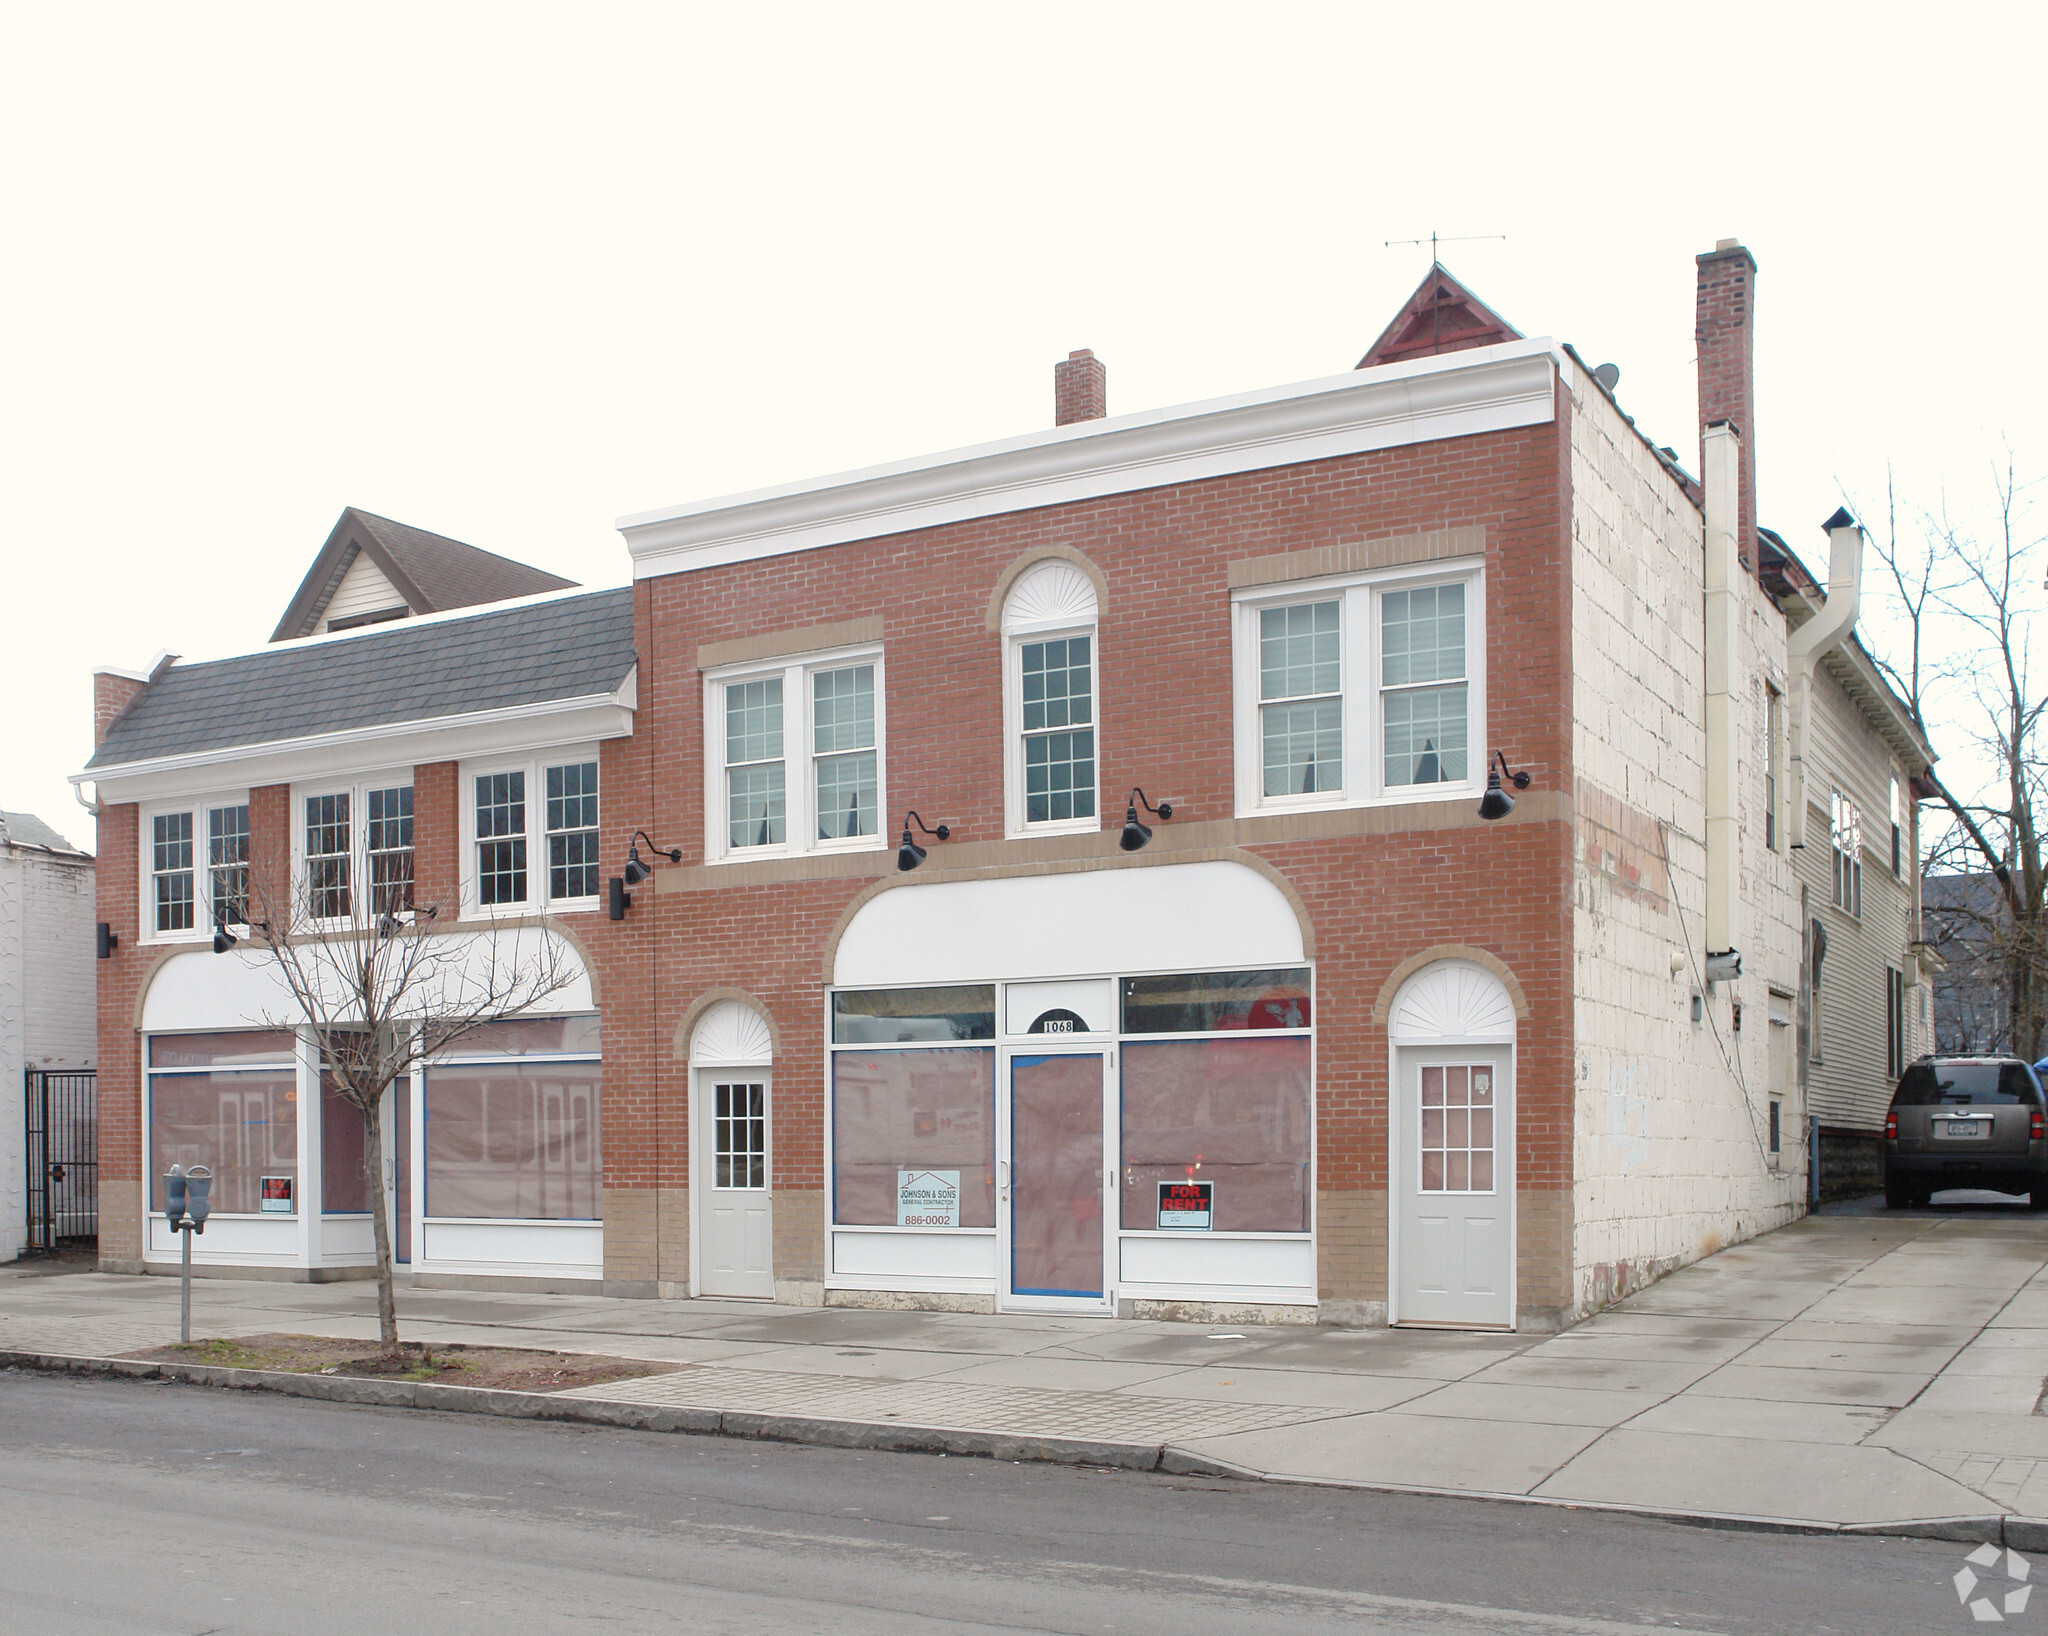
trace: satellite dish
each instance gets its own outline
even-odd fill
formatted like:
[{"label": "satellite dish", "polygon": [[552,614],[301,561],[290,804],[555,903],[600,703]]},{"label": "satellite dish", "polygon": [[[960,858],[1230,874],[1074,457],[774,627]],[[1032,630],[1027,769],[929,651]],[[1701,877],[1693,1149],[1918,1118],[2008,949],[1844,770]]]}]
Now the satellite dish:
[{"label": "satellite dish", "polygon": [[1593,370],[1593,377],[1607,393],[1613,393],[1619,381],[1620,373],[1619,366],[1611,362],[1602,364]]}]

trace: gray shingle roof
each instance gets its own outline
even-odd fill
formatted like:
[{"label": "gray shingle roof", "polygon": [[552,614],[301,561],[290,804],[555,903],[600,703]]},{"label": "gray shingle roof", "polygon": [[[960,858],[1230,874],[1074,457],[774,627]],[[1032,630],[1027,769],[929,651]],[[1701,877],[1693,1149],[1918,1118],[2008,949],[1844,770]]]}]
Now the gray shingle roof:
[{"label": "gray shingle roof", "polygon": [[275,647],[233,659],[169,667],[119,716],[87,767],[96,770],[164,757],[270,743],[357,728],[412,722],[547,701],[610,694],[634,664],[632,591],[628,586],[428,624],[400,622],[336,640]]},{"label": "gray shingle roof", "polygon": [[272,636],[273,642],[311,635],[358,552],[366,552],[394,586],[413,615],[447,611],[574,587],[575,582],[444,536],[349,507],[343,511]]},{"label": "gray shingle roof", "polygon": [[75,847],[53,828],[32,813],[0,811],[0,840],[9,844],[24,845],[87,856],[80,849]]}]

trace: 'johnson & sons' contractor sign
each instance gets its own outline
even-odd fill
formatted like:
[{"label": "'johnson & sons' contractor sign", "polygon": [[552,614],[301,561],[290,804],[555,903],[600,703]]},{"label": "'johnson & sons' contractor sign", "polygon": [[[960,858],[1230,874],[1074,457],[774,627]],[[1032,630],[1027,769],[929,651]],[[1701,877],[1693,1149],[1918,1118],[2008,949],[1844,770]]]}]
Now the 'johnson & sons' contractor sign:
[{"label": "'johnson & sons' contractor sign", "polygon": [[898,1227],[957,1227],[960,1223],[960,1173],[956,1170],[898,1170]]}]

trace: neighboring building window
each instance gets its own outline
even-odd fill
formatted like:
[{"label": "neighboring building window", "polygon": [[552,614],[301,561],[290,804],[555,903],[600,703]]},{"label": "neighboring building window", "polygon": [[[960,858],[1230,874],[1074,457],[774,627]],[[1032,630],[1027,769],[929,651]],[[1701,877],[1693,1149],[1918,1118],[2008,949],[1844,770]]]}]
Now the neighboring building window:
[{"label": "neighboring building window", "polygon": [[369,877],[378,915],[396,915],[413,910],[415,879],[413,789],[410,785],[368,790],[366,802],[367,825],[366,842]]},{"label": "neighboring building window", "polygon": [[305,797],[304,856],[308,911],[313,921],[348,919],[352,911],[352,850],[349,791]]},{"label": "neighboring building window", "polygon": [[1101,707],[1097,633],[1098,601],[1094,580],[1079,565],[1061,558],[1033,563],[1015,579],[1005,596],[1002,616],[1004,687],[1006,833],[1013,835],[1099,830],[1100,826]]},{"label": "neighboring building window", "polygon": [[250,823],[247,804],[207,808],[209,889],[212,924],[227,926],[248,923]]},{"label": "neighboring building window", "polygon": [[1851,915],[1860,917],[1862,910],[1862,883],[1860,813],[1854,803],[1849,801],[1838,791],[1831,791],[1832,901]]},{"label": "neighboring building window", "polygon": [[1900,781],[1895,771],[1890,780],[1890,868],[1895,877],[1903,878],[1902,865],[1902,842],[1904,811]]},{"label": "neighboring building window", "polygon": [[1375,799],[1442,795],[1475,785],[1482,767],[1472,748],[1483,740],[1482,578],[1475,570],[1447,576],[1437,567],[1425,581],[1413,569],[1351,581],[1237,593],[1237,784],[1240,810],[1356,804]]},{"label": "neighboring building window", "polygon": [[155,815],[153,822],[152,865],[152,896],[155,907],[155,930],[160,933],[192,930],[195,926],[193,816],[190,811]]},{"label": "neighboring building window", "polygon": [[707,852],[710,859],[877,847],[881,844],[883,789],[883,674],[878,652],[846,651],[782,661],[773,668],[726,669],[707,676]]},{"label": "neighboring building window", "polygon": [[1779,797],[1783,716],[1783,699],[1778,690],[1767,683],[1765,689],[1766,728],[1764,766],[1764,826],[1766,847],[1774,851],[1779,849]]},{"label": "neighboring building window", "polygon": [[1905,1014],[1903,973],[1899,969],[1886,967],[1886,983],[1887,1077],[1895,1081],[1903,1071],[1905,1062]]},{"label": "neighboring building window", "polygon": [[478,902],[487,907],[523,904],[527,898],[526,772],[519,770],[478,776],[474,781]]},{"label": "neighboring building window", "polygon": [[599,763],[594,745],[511,765],[469,765],[462,772],[469,798],[463,813],[465,860],[463,899],[483,911],[594,906],[601,891]]},{"label": "neighboring building window", "polygon": [[555,900],[594,897],[599,892],[598,767],[595,760],[548,767],[546,824],[549,862],[549,896]]},{"label": "neighboring building window", "polygon": [[1774,1156],[1779,1155],[1781,1151],[1781,1103],[1773,1098],[1768,1105],[1768,1138],[1769,1152]]}]

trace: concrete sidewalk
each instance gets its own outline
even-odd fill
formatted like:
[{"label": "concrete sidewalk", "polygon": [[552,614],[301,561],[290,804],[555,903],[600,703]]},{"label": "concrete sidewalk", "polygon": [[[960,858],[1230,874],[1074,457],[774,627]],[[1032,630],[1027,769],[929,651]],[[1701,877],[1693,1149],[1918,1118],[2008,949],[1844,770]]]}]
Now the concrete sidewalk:
[{"label": "concrete sidewalk", "polygon": [[[676,1370],[563,1395],[596,1403],[784,1417],[898,1431],[906,1427],[1157,1446],[1264,1478],[1519,1499],[1813,1526],[1941,1532],[1944,1519],[1976,1519],[1952,1531],[2048,1547],[2048,1524],[1998,1520],[2048,1518],[2048,1418],[2034,1412],[2048,1372],[2048,1223],[2026,1216],[1934,1212],[1815,1217],[1682,1270],[1561,1336],[1537,1337],[1431,1331],[1232,1326],[448,1291],[401,1291],[401,1331],[411,1340],[548,1347],[661,1360]],[[0,1352],[103,1358],[164,1343],[176,1330],[177,1281],[84,1274],[40,1278],[0,1269]],[[374,1338],[374,1287],[196,1279],[194,1335],[228,1336],[277,1331]]]}]

